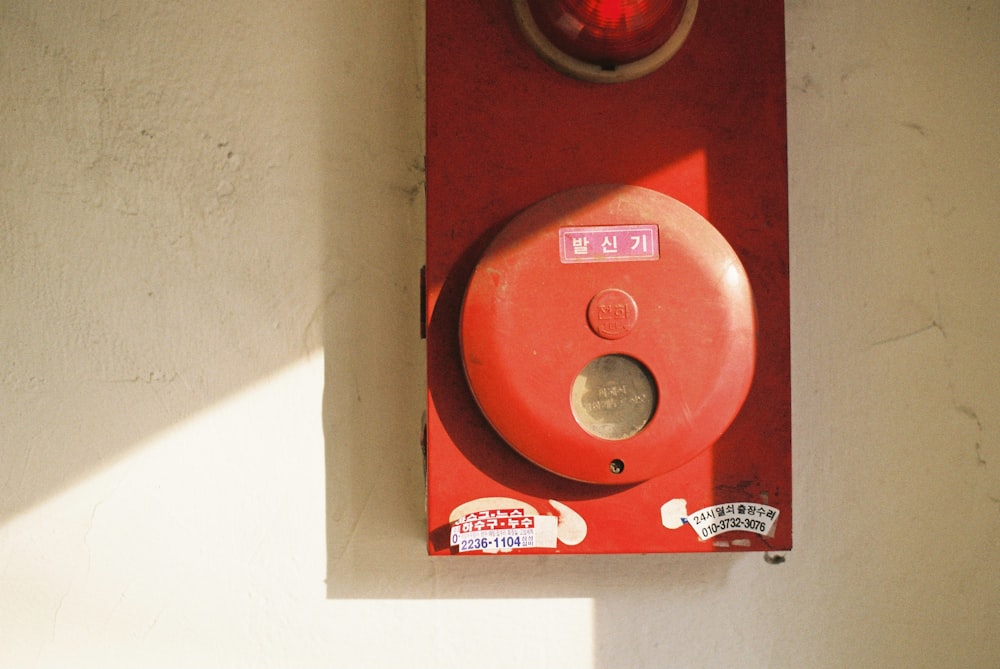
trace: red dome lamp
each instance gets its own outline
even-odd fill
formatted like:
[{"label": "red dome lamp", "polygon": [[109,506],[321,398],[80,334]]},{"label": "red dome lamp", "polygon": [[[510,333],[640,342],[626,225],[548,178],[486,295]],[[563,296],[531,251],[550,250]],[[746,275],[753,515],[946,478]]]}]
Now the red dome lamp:
[{"label": "red dome lamp", "polygon": [[690,31],[697,8],[697,0],[514,0],[514,9],[520,28],[531,45],[553,67],[566,74],[583,80],[602,83],[614,83],[639,78],[659,68],[677,52]]}]

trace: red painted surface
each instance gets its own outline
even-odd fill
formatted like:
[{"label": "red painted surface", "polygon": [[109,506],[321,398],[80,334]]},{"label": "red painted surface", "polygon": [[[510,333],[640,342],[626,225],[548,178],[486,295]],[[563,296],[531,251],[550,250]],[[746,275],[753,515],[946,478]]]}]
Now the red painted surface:
[{"label": "red painted surface", "polygon": [[[427,0],[427,294],[428,406],[427,451],[429,551],[449,555],[449,514],[461,504],[481,497],[506,497],[526,502],[543,514],[559,515],[559,503],[573,508],[587,523],[586,538],[572,545],[560,541],[556,548],[513,551],[572,553],[779,550],[791,548],[791,451],[783,7],[780,1],[701,0],[692,32],[678,54],[659,71],[635,81],[611,85],[586,83],[563,76],[546,66],[520,37],[507,1],[461,3]],[[729,428],[712,445],[676,468],[647,480],[621,485],[585,483],[554,474],[529,461],[502,439],[481,412],[467,382],[459,338],[462,302],[477,262],[500,232],[519,212],[552,195],[575,187],[609,183],[637,185],[666,194],[697,211],[719,231],[740,259],[752,290],[757,319],[755,368],[749,394]],[[661,521],[660,506],[677,497],[687,500],[688,511],[730,502],[768,503],[781,511],[772,537],[737,530],[703,542],[689,526],[668,530]],[[554,374],[577,375],[578,362],[567,360],[561,371],[498,379],[498,384],[552,390],[553,403],[563,403],[565,382],[548,378]],[[617,341],[616,350],[626,354],[643,321],[640,315],[635,331],[616,341],[594,336],[587,328],[587,302],[596,290],[585,299],[576,321],[596,343]],[[651,261],[585,264],[587,269],[618,277]],[[553,268],[553,282],[573,283],[584,265],[563,264]],[[532,337],[551,331],[554,344],[568,315],[539,324]],[[535,447],[545,450],[553,435],[539,428]],[[641,281],[627,289],[644,310]],[[523,343],[513,331],[510,352]],[[614,289],[610,277],[593,284]]]}]

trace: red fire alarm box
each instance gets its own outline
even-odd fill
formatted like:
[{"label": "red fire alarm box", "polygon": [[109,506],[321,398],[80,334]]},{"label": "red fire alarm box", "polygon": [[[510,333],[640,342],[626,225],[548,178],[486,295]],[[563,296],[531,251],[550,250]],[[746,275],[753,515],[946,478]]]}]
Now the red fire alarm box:
[{"label": "red fire alarm box", "polygon": [[427,0],[427,256],[424,312],[428,367],[426,444],[429,551],[433,555],[748,551],[777,551],[791,549],[791,458],[787,193],[783,5],[771,0],[662,0],[658,2],[579,0],[524,0],[463,3]]}]

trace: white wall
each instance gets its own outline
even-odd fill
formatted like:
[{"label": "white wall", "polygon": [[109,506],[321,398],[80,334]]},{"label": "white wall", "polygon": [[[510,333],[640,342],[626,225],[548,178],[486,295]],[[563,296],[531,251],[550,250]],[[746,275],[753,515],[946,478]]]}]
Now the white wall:
[{"label": "white wall", "polygon": [[786,3],[791,176],[796,547],[784,565],[771,566],[755,555],[430,560],[424,556],[421,463],[417,442],[423,398],[417,275],[422,259],[421,2],[41,2],[5,0],[0,15],[0,666],[407,667],[1000,667],[1000,365],[998,356],[1000,215],[1000,2],[790,2]]}]

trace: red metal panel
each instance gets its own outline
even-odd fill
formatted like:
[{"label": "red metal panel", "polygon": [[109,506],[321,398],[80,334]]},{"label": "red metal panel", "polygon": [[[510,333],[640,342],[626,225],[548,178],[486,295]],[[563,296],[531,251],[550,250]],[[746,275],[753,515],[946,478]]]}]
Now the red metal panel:
[{"label": "red metal panel", "polygon": [[[739,550],[784,550],[791,547],[791,456],[784,41],[782,2],[758,0],[701,0],[691,33],[678,53],[664,67],[641,79],[612,85],[581,82],[548,68],[520,36],[509,2],[427,2],[427,254],[426,287],[428,374],[427,452],[429,551],[449,555],[452,511],[473,500],[492,497],[526,505],[541,515],[561,518],[559,542],[549,548],[499,547],[512,552],[604,553]],[[462,301],[478,260],[499,231],[521,211],[552,195],[576,187],[609,183],[641,186],[676,198],[709,221],[736,252],[748,277],[757,310],[756,363],[749,395],[729,429],[711,446],[684,465],[648,480],[622,485],[584,483],[553,474],[525,459],[500,438],[480,411],[465,378],[459,336]],[[754,513],[766,521],[768,534],[758,534]],[[574,267],[566,263],[554,269],[554,281],[564,280],[560,272]],[[582,521],[587,525],[583,539],[570,532]],[[599,271],[613,274],[617,265],[608,262]],[[621,340],[621,352],[628,353],[630,335]],[[777,509],[777,519],[766,517],[767,508]],[[531,378],[530,384],[546,384],[547,378]],[[538,434],[543,449],[549,435]]]}]

